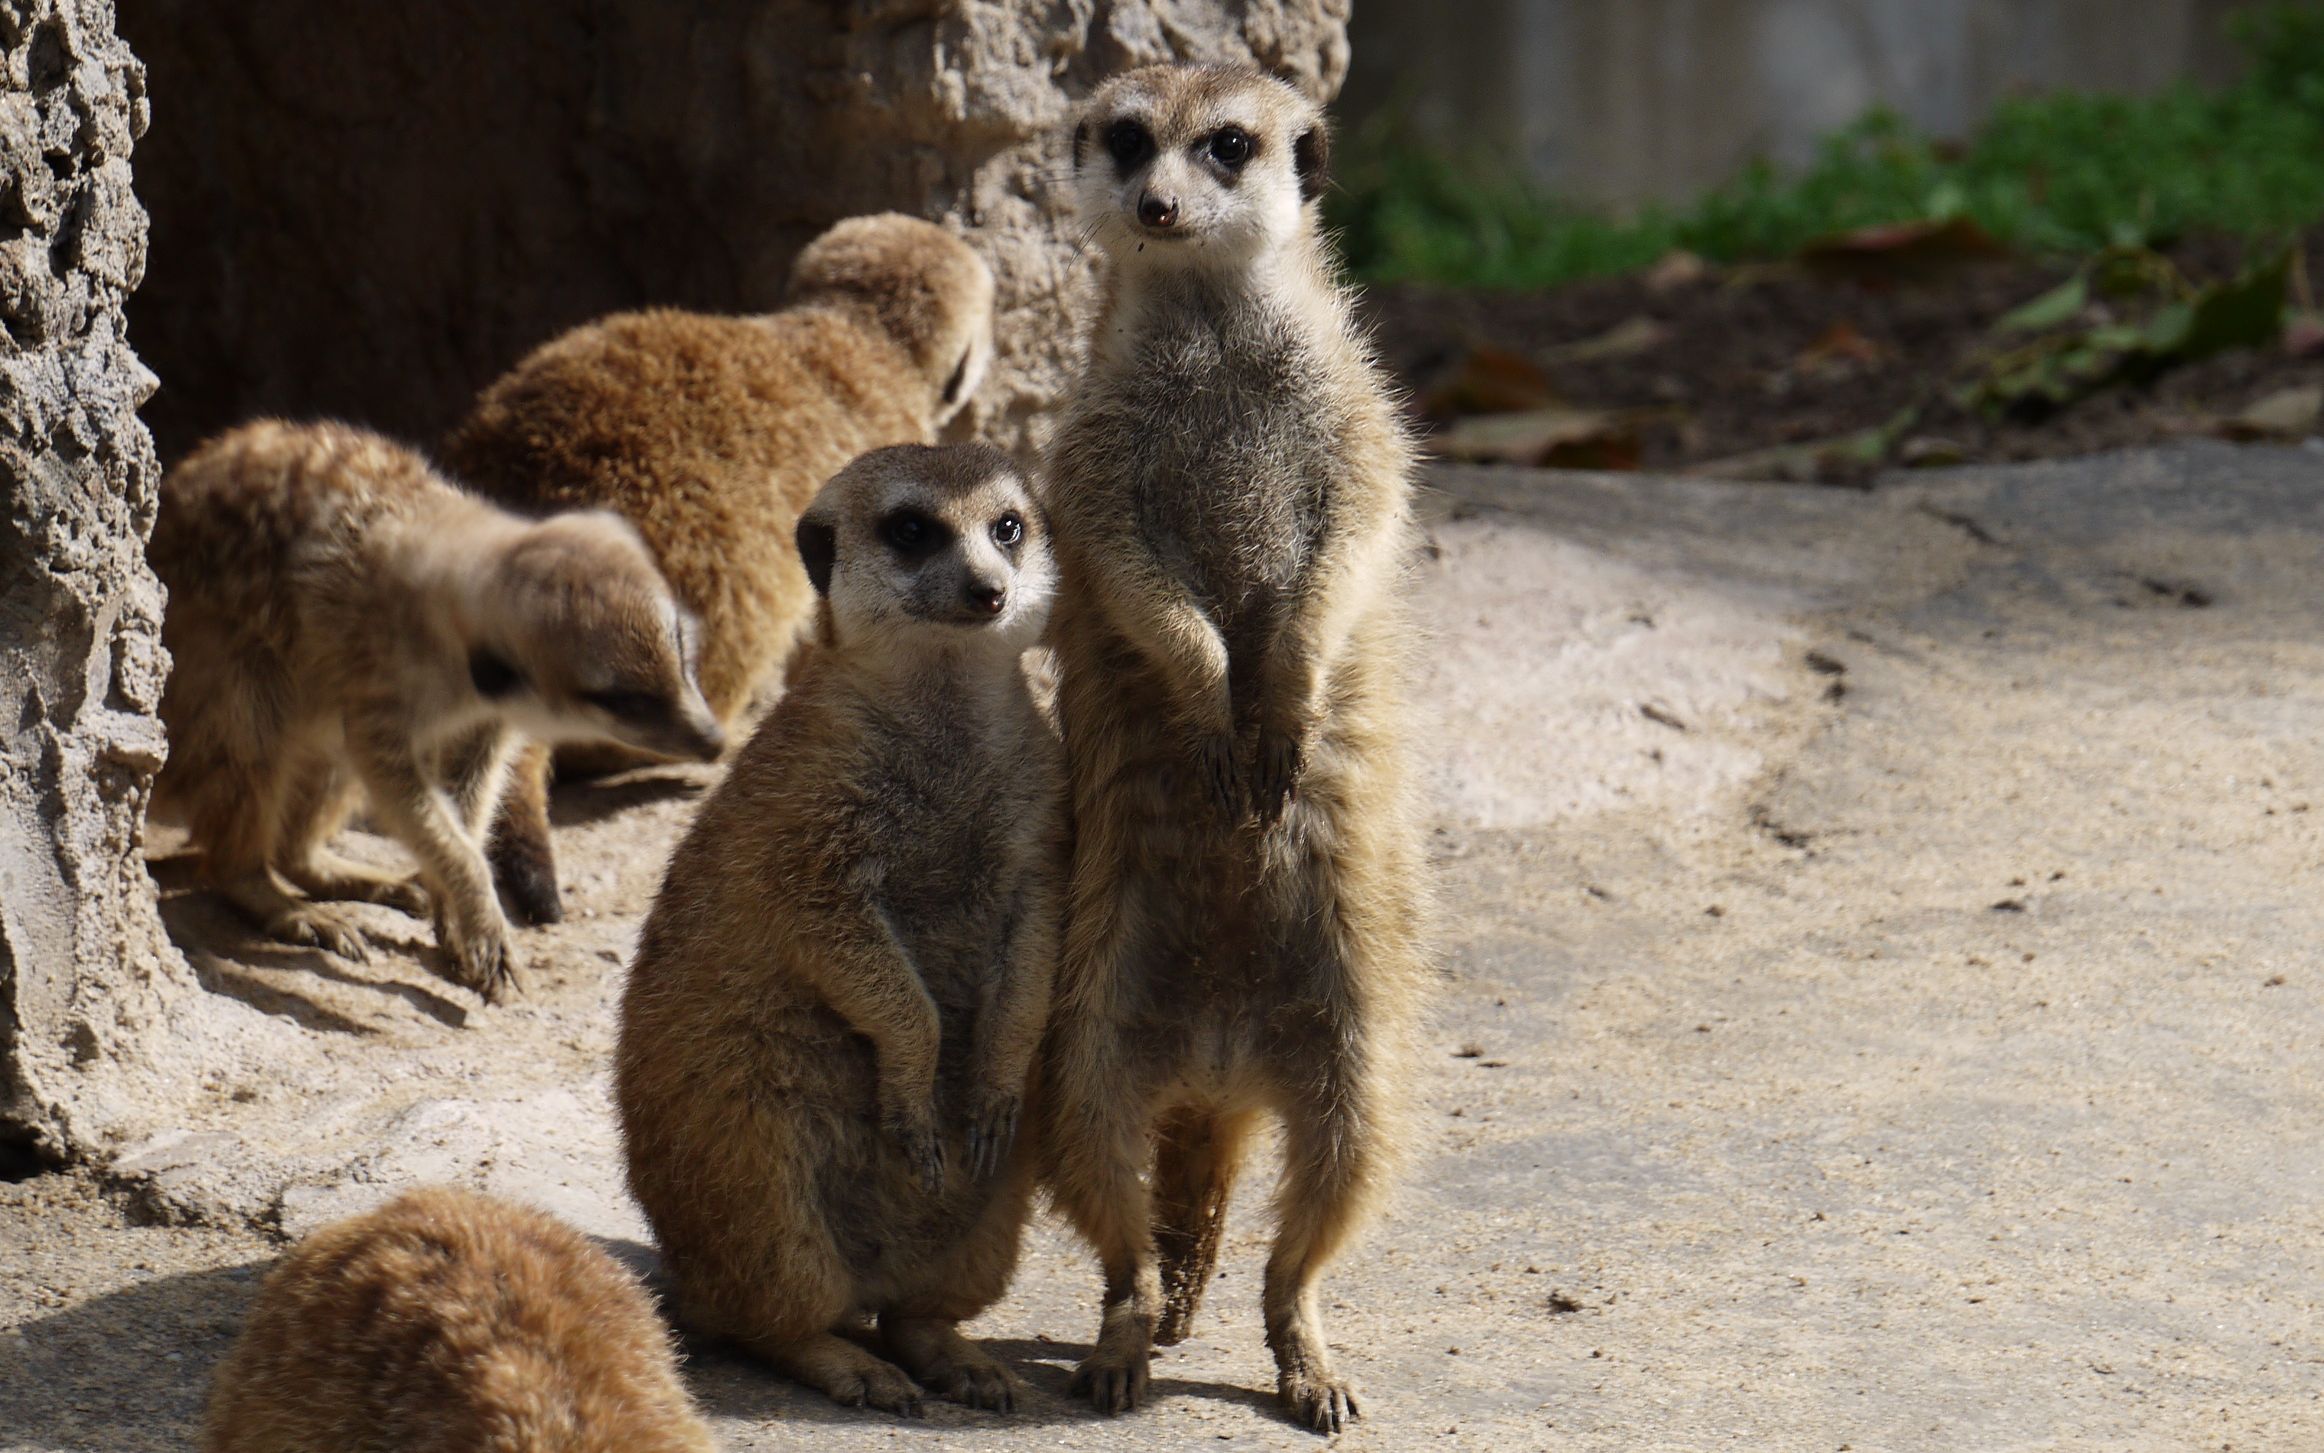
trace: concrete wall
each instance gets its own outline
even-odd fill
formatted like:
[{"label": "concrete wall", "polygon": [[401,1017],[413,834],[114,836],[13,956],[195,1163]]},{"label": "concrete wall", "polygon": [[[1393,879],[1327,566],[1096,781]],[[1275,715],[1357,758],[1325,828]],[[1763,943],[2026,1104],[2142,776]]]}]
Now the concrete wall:
[{"label": "concrete wall", "polygon": [[1795,165],[1811,155],[1816,139],[1882,103],[1940,136],[1965,134],[2000,98],[2027,91],[2065,88],[2146,93],[2185,76],[2215,83],[2231,73],[2235,53],[2222,23],[2245,0],[1463,0],[1363,0],[1351,26],[1353,64],[1341,110],[1344,123],[1358,124],[1403,100],[1424,131],[1482,144],[1571,196],[1615,207],[1689,195],[1726,181],[1756,155]]}]

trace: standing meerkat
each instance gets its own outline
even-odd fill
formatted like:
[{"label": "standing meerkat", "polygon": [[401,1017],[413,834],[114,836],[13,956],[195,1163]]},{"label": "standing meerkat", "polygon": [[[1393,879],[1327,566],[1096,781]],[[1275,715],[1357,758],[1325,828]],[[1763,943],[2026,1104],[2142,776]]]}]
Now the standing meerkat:
[{"label": "standing meerkat", "polygon": [[[718,317],[662,309],[613,316],[569,332],[538,349],[488,389],[445,445],[452,468],[484,494],[524,510],[602,506],[636,525],[682,600],[702,621],[701,689],[722,724],[731,731],[762,686],[776,680],[816,599],[791,543],[795,521],[818,488],[851,459],[878,446],[929,442],[975,391],[990,357],[994,278],[976,252],[937,225],[897,213],[843,220],[807,247],[793,263],[785,311],[762,317]],[[534,922],[556,921],[561,912],[547,813],[550,753],[536,748],[522,757],[491,851],[515,912]],[[564,766],[607,770],[639,764],[637,756],[558,753]]]},{"label": "standing meerkat", "polygon": [[[731,1339],[836,1400],[916,1414],[923,1387],[977,1407],[1013,1408],[1018,1381],[956,1328],[1001,1296],[1014,1269],[1035,1171],[1015,1142],[1052,983],[1062,852],[1062,772],[1023,661],[1046,621],[1054,574],[1044,529],[1019,470],[991,448],[900,446],[870,453],[834,477],[798,523],[798,547],[824,603],[787,688],[679,846],[645,924],[622,1009],[615,1075],[630,1185],[659,1238],[683,1324]],[[884,1359],[850,1336],[874,1315]]]},{"label": "standing meerkat", "polygon": [[[631,527],[601,511],[523,520],[463,493],[395,442],[347,425],[261,421],[210,440],[165,477],[148,557],[168,593],[162,636],[174,662],[161,707],[170,753],[155,790],[155,815],[183,819],[201,851],[200,876],[272,937],[363,958],[366,944],[352,923],[313,899],[369,901],[433,915],[455,979],[492,1002],[513,980],[514,966],[481,841],[501,790],[512,732],[554,741],[602,738],[703,760],[722,750],[722,734],[691,679],[694,628]],[[363,794],[376,821],[418,858],[418,884],[336,856],[327,844]]]},{"label": "standing meerkat", "polygon": [[679,1378],[669,1334],[639,1281],[579,1233],[545,1213],[464,1190],[436,1186],[408,1193],[374,1212],[333,1223],[301,1242],[266,1279],[240,1338],[215,1375],[201,1443],[205,1453],[708,1453],[715,1446]]},{"label": "standing meerkat", "polygon": [[1046,1176],[1057,1203],[1101,1255],[1106,1289],[1098,1343],[1075,1377],[1101,1410],[1127,1410],[1145,1395],[1151,1344],[1183,1338],[1214,1265],[1227,1195],[1255,1117],[1273,1111],[1285,1128],[1277,1233],[1264,1278],[1264,1318],[1285,1406],[1315,1430],[1336,1431],[1358,1410],[1352,1388],[1332,1369],[1317,1304],[1317,1277],[1386,1189],[1407,1082],[1408,1041],[1425,981],[1423,860],[1403,741],[1404,586],[1413,455],[1387,387],[1352,322],[1315,217],[1327,141],[1320,110],[1289,86],[1240,67],[1148,67],[1113,78],[1090,99],[1072,137],[1081,212],[1109,264],[1087,358],[1051,449],[1046,490],[1062,573],[1056,640],[1075,838],[1047,1079]]}]

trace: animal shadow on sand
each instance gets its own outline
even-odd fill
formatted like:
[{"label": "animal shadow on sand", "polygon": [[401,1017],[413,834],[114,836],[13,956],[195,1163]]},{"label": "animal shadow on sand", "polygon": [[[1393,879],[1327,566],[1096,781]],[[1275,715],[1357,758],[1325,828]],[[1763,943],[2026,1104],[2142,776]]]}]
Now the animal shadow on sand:
[{"label": "animal shadow on sand", "polygon": [[324,950],[277,943],[258,934],[223,901],[195,886],[191,860],[181,857],[151,862],[165,931],[194,968],[204,989],[235,998],[264,1013],[289,1019],[310,1030],[359,1036],[379,1034],[379,1027],[352,1018],[327,1000],[344,1004],[348,996],[335,992],[303,993],[305,979],[401,1000],[417,1013],[453,1029],[465,1025],[470,1012],[452,997],[394,976],[400,959],[437,978],[440,953],[425,925],[388,909],[365,905],[336,905],[358,921],[374,951],[370,963],[351,966]]},{"label": "animal shadow on sand", "polygon": [[550,819],[554,827],[565,828],[594,824],[639,808],[670,801],[692,802],[705,796],[721,769],[684,764],[636,768],[611,775],[560,778],[551,790]]},{"label": "animal shadow on sand", "polygon": [[225,1268],[152,1277],[25,1324],[0,1344],[0,1448],[103,1449],[110,1453],[178,1453],[194,1444],[212,1372],[231,1345],[270,1261],[259,1260]]}]

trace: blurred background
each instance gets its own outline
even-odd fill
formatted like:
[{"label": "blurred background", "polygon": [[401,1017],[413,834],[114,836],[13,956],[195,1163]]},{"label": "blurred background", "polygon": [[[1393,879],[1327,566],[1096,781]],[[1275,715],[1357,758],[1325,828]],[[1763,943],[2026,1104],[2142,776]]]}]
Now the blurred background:
[{"label": "blurred background", "polygon": [[1883,467],[2074,454],[2198,433],[2235,439],[2314,439],[2324,412],[2324,337],[2315,297],[2324,204],[2324,6],[2240,0],[1473,0],[1458,15],[1412,0],[1369,0],[1355,9],[1338,187],[1328,206],[1391,365],[1406,379],[1440,454],[1483,462],[1681,469],[1731,477],[1861,483]]}]

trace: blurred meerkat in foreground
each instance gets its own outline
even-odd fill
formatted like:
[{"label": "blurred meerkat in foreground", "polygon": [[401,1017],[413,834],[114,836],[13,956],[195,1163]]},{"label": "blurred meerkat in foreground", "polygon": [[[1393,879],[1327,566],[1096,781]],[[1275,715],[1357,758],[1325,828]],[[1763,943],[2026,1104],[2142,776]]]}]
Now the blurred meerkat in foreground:
[{"label": "blurred meerkat in foreground", "polygon": [[1306,1425],[1333,1432],[1358,1411],[1354,1392],[1332,1368],[1316,1299],[1319,1274],[1386,1190],[1408,1075],[1407,1044],[1425,981],[1423,855],[1404,755],[1400,670],[1410,630],[1403,601],[1412,453],[1385,383],[1353,325],[1315,219],[1327,138],[1319,110],[1289,86],[1240,67],[1148,67],[1109,80],[1090,100],[1072,138],[1083,220],[1106,253],[1104,290],[1085,365],[1051,448],[1046,484],[1062,573],[1056,642],[1075,848],[1045,1089],[1048,1181],[1058,1204],[1100,1253],[1105,1281],[1102,1328],[1076,1379],[1102,1411],[1133,1408],[1145,1394],[1151,1344],[1183,1338],[1216,1259],[1225,1204],[1246,1135],[1262,1111],[1281,1117],[1285,1153],[1262,1303],[1282,1401]]},{"label": "blurred meerkat in foreground", "polygon": [[[691,678],[694,628],[631,527],[601,511],[522,520],[454,488],[412,451],[360,428],[259,421],[209,441],[165,477],[148,557],[168,593],[162,637],[175,663],[161,704],[170,752],[155,791],[155,814],[184,820],[201,852],[201,877],[271,936],[363,958],[366,944],[352,923],[314,900],[362,900],[433,915],[455,980],[494,1001],[515,972],[481,840],[500,792],[512,732],[554,741],[603,738],[691,758],[715,757],[723,738]],[[333,854],[327,842],[365,796],[373,818],[419,860],[421,887]]]},{"label": "blurred meerkat in foreground", "polygon": [[241,1336],[215,1375],[201,1446],[208,1453],[709,1453],[715,1446],[679,1378],[669,1334],[638,1280],[585,1237],[546,1213],[460,1189],[437,1187],[407,1193],[380,1209],[327,1226],[296,1246],[264,1282]]},{"label": "blurred meerkat in foreground", "polygon": [[[797,525],[799,549],[824,603],[787,688],[678,847],[644,928],[622,1009],[615,1082],[631,1187],[661,1244],[684,1325],[728,1338],[836,1400],[917,1414],[923,1387],[978,1408],[1013,1408],[1018,1380],[956,1328],[1001,1296],[1013,1272],[1035,1172],[1016,1140],[1050,997],[1062,859],[1062,782],[1053,735],[1036,707],[1023,660],[1045,623],[1054,576],[1045,532],[1019,470],[991,448],[899,446],[868,454],[832,479]],[[850,1335],[875,1316],[882,1357]]]},{"label": "blurred meerkat in foreground", "polygon": [[[731,731],[762,686],[777,680],[816,599],[791,543],[796,518],[823,483],[858,454],[886,445],[929,442],[976,389],[991,353],[992,274],[973,250],[932,222],[886,213],[837,223],[795,259],[784,311],[761,317],[725,317],[661,310],[615,315],[572,331],[539,348],[488,389],[445,445],[451,466],[482,493],[523,510],[607,507],[635,524],[683,602],[702,621],[701,689],[721,723]],[[549,923],[562,914],[547,815],[550,753],[538,748],[524,754],[491,849],[502,885],[519,917]],[[602,751],[557,753],[566,769],[615,770],[651,759]]]}]

